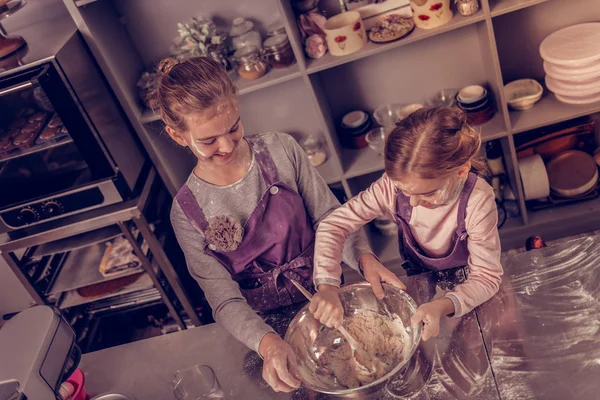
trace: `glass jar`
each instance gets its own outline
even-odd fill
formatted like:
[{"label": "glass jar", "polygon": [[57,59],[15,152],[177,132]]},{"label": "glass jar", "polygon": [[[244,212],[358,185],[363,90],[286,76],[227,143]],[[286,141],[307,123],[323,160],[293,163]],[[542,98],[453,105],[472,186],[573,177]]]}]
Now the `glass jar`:
[{"label": "glass jar", "polygon": [[270,37],[264,42],[264,54],[267,61],[272,68],[283,68],[288,67],[294,64],[296,60],[286,33]]},{"label": "glass jar", "polygon": [[237,72],[240,77],[245,80],[249,80],[249,81],[258,79],[265,75],[268,66],[262,58],[260,50],[254,46],[249,46],[238,50],[234,55],[237,65]]},{"label": "glass jar", "polygon": [[327,161],[328,156],[326,147],[322,139],[319,135],[311,135],[305,139],[301,142],[301,146],[303,149],[312,165],[316,167],[322,165]]},{"label": "glass jar", "polygon": [[286,34],[286,30],[284,25],[282,21],[277,21],[267,26],[266,30],[266,35],[269,37],[278,35],[282,34]]},{"label": "glass jar", "polygon": [[239,17],[233,20],[233,25],[230,31],[230,36],[232,40],[232,47],[235,52],[243,47],[256,46],[259,50],[262,49],[262,38],[259,32],[254,28],[254,24],[252,22],[241,17]]}]

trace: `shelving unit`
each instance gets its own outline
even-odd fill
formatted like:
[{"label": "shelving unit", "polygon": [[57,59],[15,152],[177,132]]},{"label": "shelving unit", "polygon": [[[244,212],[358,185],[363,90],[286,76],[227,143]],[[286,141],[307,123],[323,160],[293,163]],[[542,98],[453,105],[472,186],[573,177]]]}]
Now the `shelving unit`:
[{"label": "shelving unit", "polygon": [[[165,252],[163,238],[172,233],[169,229],[167,203],[169,196],[154,169],[149,169],[144,183],[139,185],[132,199],[8,233],[0,235],[0,254],[37,304],[53,305],[78,319],[92,318],[100,310],[110,311],[152,306],[159,303],[167,310],[169,318],[183,330],[190,325],[202,325],[199,316],[183,284]],[[105,243],[122,236],[128,241],[141,265],[117,276],[105,277],[98,270],[106,248]],[[109,284],[119,278],[131,277],[137,274],[141,275],[138,279],[125,286],[94,296],[81,296],[80,290],[96,284]]]},{"label": "shelving unit", "polygon": [[[498,105],[498,114],[480,129],[483,141],[499,140],[502,145],[509,182],[517,198],[521,213],[521,218],[508,220],[500,232],[504,248],[520,247],[531,234],[549,235],[549,239],[559,234],[549,222],[553,217],[565,230],[580,231],[593,228],[591,215],[596,211],[595,201],[545,211],[533,212],[527,209],[521,184],[513,136],[532,129],[599,112],[600,104],[574,106],[560,103],[550,92],[533,109],[523,112],[509,111],[503,91],[504,84],[515,79],[528,77],[543,80],[543,71],[537,49],[542,39],[550,33],[565,26],[600,19],[600,4],[595,0],[562,1],[556,0],[480,0],[481,10],[473,16],[463,18],[457,12],[450,23],[433,30],[415,29],[408,37],[395,42],[382,45],[371,43],[357,53],[343,57],[334,57],[328,54],[318,60],[306,58],[290,0],[255,0],[250,8],[232,0],[204,2],[200,5],[178,0],[168,2],[169,15],[160,12],[160,6],[150,9],[143,0],[103,0],[78,7],[70,0],[64,2],[84,36],[173,196],[186,178],[195,160],[191,154],[169,142],[156,115],[142,107],[136,97],[135,82],[143,70],[168,53],[168,45],[175,34],[175,23],[196,15],[215,15],[230,22],[237,14],[253,18],[261,27],[282,18],[298,63],[289,69],[272,71],[255,82],[237,82],[240,95],[240,110],[246,133],[273,131],[289,132],[298,139],[313,133],[324,134],[330,153],[329,161],[318,169],[328,184],[342,185],[348,199],[369,185],[383,171],[383,160],[370,149],[355,150],[343,149],[338,138],[337,123],[343,114],[357,108],[371,111],[386,103],[423,103],[439,89],[478,84],[488,85]],[[392,261],[397,256],[394,242],[371,231],[370,238],[379,255]]]}]

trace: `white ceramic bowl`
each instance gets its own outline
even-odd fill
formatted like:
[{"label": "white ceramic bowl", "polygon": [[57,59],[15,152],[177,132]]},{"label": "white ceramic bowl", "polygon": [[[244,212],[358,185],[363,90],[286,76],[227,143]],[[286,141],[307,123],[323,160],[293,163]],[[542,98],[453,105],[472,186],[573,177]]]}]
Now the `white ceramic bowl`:
[{"label": "white ceramic bowl", "polygon": [[479,85],[471,85],[461,89],[458,94],[458,100],[464,104],[469,104],[474,103],[486,97],[487,95],[487,90],[483,87]]},{"label": "white ceramic bowl", "polygon": [[532,79],[522,79],[511,82],[505,86],[505,93],[508,105],[513,109],[523,111],[529,109],[542,98],[543,91],[543,87],[536,81]]}]

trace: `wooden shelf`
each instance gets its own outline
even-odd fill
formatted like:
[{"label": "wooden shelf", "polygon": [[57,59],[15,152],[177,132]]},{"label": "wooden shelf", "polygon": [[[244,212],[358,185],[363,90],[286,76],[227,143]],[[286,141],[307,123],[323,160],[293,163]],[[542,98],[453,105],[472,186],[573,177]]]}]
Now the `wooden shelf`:
[{"label": "wooden shelf", "polygon": [[[266,75],[259,79],[252,81],[248,81],[238,78],[235,82],[239,95],[242,95],[298,78],[302,76],[299,65],[295,64],[289,68],[279,69],[271,69]],[[141,114],[140,121],[145,124],[160,120],[160,115],[149,109],[144,109]]]},{"label": "wooden shelf", "polygon": [[448,24],[436,29],[428,30],[417,28],[408,36],[398,41],[386,44],[377,44],[369,41],[363,49],[356,53],[346,56],[340,57],[336,57],[328,53],[318,60],[311,60],[307,61],[307,72],[311,74],[367,57],[429,38],[485,20],[485,14],[481,10],[472,16],[464,17],[455,12],[453,19]]},{"label": "wooden shelf", "polygon": [[519,133],[583,116],[595,113],[600,111],[600,102],[584,105],[572,105],[561,102],[551,93],[547,93],[540,102],[527,111],[511,111],[510,116],[513,134]]},{"label": "wooden shelf", "polygon": [[[378,171],[384,170],[384,159],[371,149],[367,147],[362,149],[343,149],[342,154],[342,158],[345,168],[344,178],[348,179]],[[505,128],[504,120],[501,113],[497,113],[493,119],[478,128],[481,129],[482,138],[484,142],[509,136]]]},{"label": "wooden shelf", "polygon": [[[492,17],[494,17],[502,15],[539,4],[549,0],[495,0],[494,4],[490,4],[491,12]],[[489,1],[492,2],[493,0]]]}]

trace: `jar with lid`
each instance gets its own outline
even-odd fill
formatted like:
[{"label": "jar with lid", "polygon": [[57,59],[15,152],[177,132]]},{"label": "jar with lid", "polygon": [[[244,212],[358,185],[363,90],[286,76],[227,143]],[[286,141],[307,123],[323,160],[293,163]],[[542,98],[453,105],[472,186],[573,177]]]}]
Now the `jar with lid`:
[{"label": "jar with lid", "polygon": [[311,135],[303,140],[300,144],[307,156],[312,165],[316,167],[322,165],[327,161],[328,155],[326,146],[322,140],[321,136],[317,135]]},{"label": "jar with lid", "polygon": [[372,120],[370,116],[367,112],[361,110],[357,110],[346,114],[342,119],[341,125],[343,136],[341,137],[343,145],[346,147],[358,149],[369,146],[366,140],[367,133],[371,130],[372,124]]},{"label": "jar with lid", "polygon": [[270,37],[263,42],[264,50],[264,54],[267,61],[272,68],[284,68],[293,65],[296,60],[286,33]]},{"label": "jar with lid", "polygon": [[232,40],[232,47],[234,51],[236,51],[244,47],[253,46],[257,47],[259,50],[262,49],[262,38],[259,32],[255,28],[252,22],[241,17],[239,17],[233,20],[233,25],[230,31],[230,36]]},{"label": "jar with lid", "polygon": [[249,80],[249,81],[258,79],[265,75],[268,66],[262,58],[260,50],[255,46],[248,46],[250,47],[245,47],[236,51],[234,55],[237,65],[237,72],[240,77],[245,80]]},{"label": "jar with lid", "polygon": [[282,21],[279,20],[267,26],[266,31],[266,35],[269,37],[278,35],[282,34],[286,34],[286,30],[284,25]]}]

